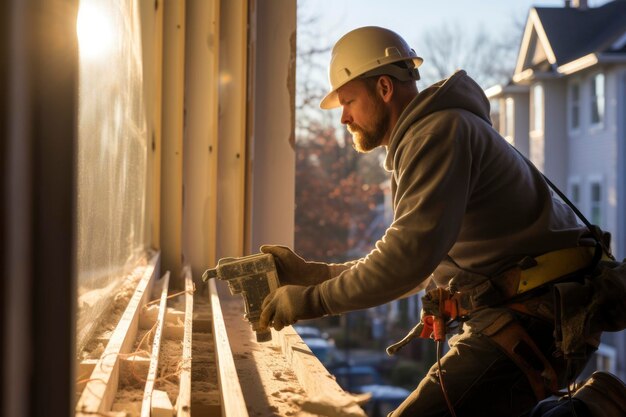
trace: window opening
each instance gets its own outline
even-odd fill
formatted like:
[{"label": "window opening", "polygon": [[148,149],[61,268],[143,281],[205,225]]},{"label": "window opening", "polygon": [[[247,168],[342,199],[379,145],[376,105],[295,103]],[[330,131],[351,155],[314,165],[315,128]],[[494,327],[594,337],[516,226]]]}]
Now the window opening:
[{"label": "window opening", "polygon": [[506,140],[514,146],[514,138],[515,134],[514,129],[515,128],[514,123],[514,110],[515,106],[513,98],[509,97],[505,99],[505,127],[504,132]]},{"label": "window opening", "polygon": [[597,125],[602,123],[604,119],[605,109],[605,78],[603,73],[599,73],[594,76],[591,81],[591,120],[592,124]]},{"label": "window opening", "polygon": [[590,186],[590,211],[591,223],[602,227],[603,223],[602,212],[602,186],[600,182],[592,182]]},{"label": "window opening", "polygon": [[544,117],[544,93],[542,84],[537,84],[532,87],[533,97],[533,107],[532,130],[540,132],[544,129],[543,123]]},{"label": "window opening", "polygon": [[578,129],[580,125],[580,86],[578,82],[571,84],[570,93],[570,104],[571,102],[570,111],[570,125],[572,129]]}]

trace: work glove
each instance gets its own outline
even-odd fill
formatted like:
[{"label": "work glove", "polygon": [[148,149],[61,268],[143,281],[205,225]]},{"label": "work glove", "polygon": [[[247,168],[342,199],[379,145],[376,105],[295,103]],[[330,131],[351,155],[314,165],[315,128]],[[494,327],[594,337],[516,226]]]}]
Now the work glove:
[{"label": "work glove", "polygon": [[260,247],[261,252],[272,254],[276,264],[279,280],[282,286],[288,284],[305,286],[316,285],[331,278],[329,265],[321,262],[306,261],[286,246],[272,245],[264,245]]},{"label": "work glove", "polygon": [[279,330],[300,320],[307,319],[317,318],[327,314],[322,304],[318,286],[309,286],[285,285],[271,292],[264,300],[262,306],[262,310],[259,321],[259,328],[264,329],[271,325],[274,329]]}]

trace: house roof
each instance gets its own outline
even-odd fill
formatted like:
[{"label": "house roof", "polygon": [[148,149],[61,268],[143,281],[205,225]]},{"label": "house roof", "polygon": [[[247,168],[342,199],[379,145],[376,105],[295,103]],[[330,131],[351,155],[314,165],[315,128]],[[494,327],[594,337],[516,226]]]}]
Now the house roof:
[{"label": "house roof", "polygon": [[601,60],[626,57],[626,0],[615,0],[599,7],[583,9],[571,7],[537,7],[530,10],[513,80],[517,82],[540,73],[571,73],[594,64]]},{"label": "house roof", "polygon": [[600,7],[581,10],[577,8],[557,8],[539,7],[535,9],[548,39],[552,50],[556,58],[556,64],[560,66],[591,53],[622,53],[626,52],[624,45],[618,50],[611,50],[612,44],[626,32],[626,1],[612,1]]}]

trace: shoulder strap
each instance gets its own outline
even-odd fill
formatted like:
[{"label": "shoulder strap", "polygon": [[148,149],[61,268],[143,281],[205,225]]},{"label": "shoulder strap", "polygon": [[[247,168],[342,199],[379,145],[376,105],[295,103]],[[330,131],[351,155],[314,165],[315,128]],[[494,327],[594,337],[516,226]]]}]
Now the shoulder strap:
[{"label": "shoulder strap", "polygon": [[[601,234],[601,230],[597,225],[592,225],[582,213],[558,187],[554,184],[553,184],[549,178],[539,171],[546,182],[553,191],[573,210],[576,215],[586,226],[594,239],[608,257],[614,260],[615,259],[611,252],[609,247],[607,247]],[[516,148],[510,144],[510,145],[532,168],[537,169],[531,161],[527,158]]]}]

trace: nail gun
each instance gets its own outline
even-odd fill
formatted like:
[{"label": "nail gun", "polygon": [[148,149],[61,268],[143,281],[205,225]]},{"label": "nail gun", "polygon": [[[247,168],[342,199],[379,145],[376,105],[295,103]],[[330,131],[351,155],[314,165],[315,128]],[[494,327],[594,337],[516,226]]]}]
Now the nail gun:
[{"label": "nail gun", "polygon": [[268,294],[280,286],[273,257],[271,254],[256,254],[237,258],[224,258],[219,260],[216,267],[205,271],[202,278],[205,282],[210,278],[215,278],[226,281],[232,294],[242,294],[245,304],[245,318],[249,321],[256,334],[256,338],[258,342],[270,341],[272,337],[270,329],[259,329],[259,320],[263,301]]}]

